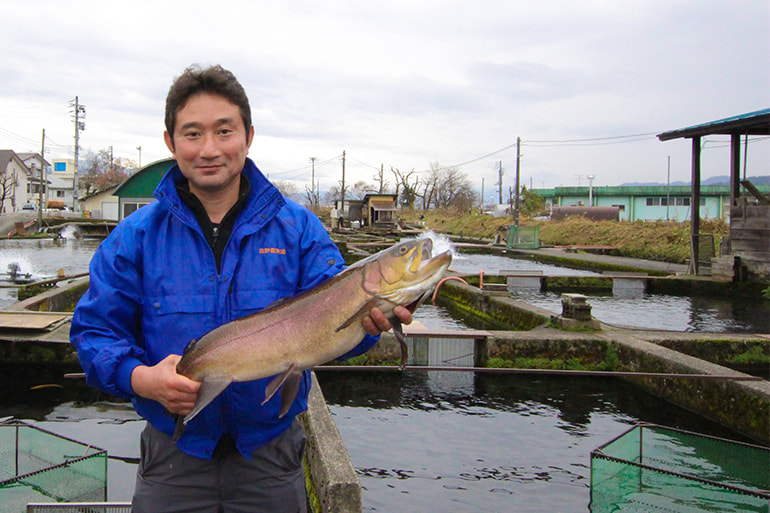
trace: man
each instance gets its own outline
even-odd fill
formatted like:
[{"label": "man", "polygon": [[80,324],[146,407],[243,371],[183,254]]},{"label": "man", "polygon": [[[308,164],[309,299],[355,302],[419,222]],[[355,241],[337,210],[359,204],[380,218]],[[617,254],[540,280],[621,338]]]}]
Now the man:
[{"label": "man", "polygon": [[[127,217],[101,245],[91,261],[89,290],[80,301],[73,316],[71,337],[90,385],[120,397],[131,399],[138,413],[149,422],[141,438],[141,455],[133,503],[133,512],[197,511],[204,512],[306,511],[303,467],[304,431],[295,416],[306,409],[310,380],[306,370],[297,398],[286,415],[279,419],[280,397],[261,405],[268,379],[232,384],[190,422],[175,446],[169,439],[175,428],[172,414],[183,415],[192,410],[200,384],[176,373],[176,366],[186,345],[217,326],[263,309],[281,298],[294,296],[327,280],[343,268],[342,257],[316,216],[301,206],[283,197],[247,157],[254,135],[248,99],[239,81],[228,71],[216,66],[204,69],[189,67],[172,85],[167,96],[164,140],[177,162],[162,179],[155,192],[156,201]],[[380,332],[391,328],[388,320],[378,308],[362,321],[368,335],[348,356],[364,352],[375,343]],[[402,322],[411,322],[411,313],[403,307],[395,312]]]}]

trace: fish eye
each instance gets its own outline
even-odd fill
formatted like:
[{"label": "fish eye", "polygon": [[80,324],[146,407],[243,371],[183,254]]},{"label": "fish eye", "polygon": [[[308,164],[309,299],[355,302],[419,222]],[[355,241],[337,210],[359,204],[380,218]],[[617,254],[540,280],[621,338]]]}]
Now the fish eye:
[{"label": "fish eye", "polygon": [[401,255],[405,254],[408,250],[406,246],[403,246],[399,248],[399,252]]}]

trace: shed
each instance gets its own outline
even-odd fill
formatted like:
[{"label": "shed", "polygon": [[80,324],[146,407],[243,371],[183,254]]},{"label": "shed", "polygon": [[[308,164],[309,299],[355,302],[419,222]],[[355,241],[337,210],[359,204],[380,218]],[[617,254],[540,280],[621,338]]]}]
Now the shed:
[{"label": "shed", "polygon": [[363,224],[371,228],[383,228],[391,230],[395,228],[395,222],[394,213],[397,209],[396,204],[397,194],[373,194],[366,194],[363,200],[362,217]]},{"label": "shed", "polygon": [[[701,163],[701,138],[708,135],[730,135],[730,245],[727,251],[728,256],[740,257],[740,261],[750,272],[770,277],[770,201],[749,182],[740,178],[741,150],[741,135],[747,142],[750,136],[770,136],[770,108],[756,111],[689,127],[665,132],[658,135],[659,140],[664,141],[681,138],[691,139],[692,153],[692,173],[691,205],[698,205],[700,201]],[[691,273],[699,274],[700,228],[698,209],[692,209],[691,218]],[[748,194],[741,196],[741,184]]]},{"label": "shed", "polygon": [[123,219],[138,209],[150,203],[155,200],[153,194],[159,183],[166,172],[176,161],[171,158],[161,159],[143,167],[129,177],[122,183],[118,187],[113,194],[118,197],[118,208],[119,220]]}]

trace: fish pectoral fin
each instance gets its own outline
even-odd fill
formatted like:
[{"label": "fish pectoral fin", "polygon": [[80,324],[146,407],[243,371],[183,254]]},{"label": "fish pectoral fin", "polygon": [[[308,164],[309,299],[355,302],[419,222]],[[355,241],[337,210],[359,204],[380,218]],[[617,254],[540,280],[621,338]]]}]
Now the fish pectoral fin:
[{"label": "fish pectoral fin", "polygon": [[404,370],[407,364],[408,358],[408,349],[403,332],[403,328],[400,319],[394,317],[394,318],[390,320],[394,334],[399,342],[400,346],[401,354],[401,362],[400,366],[401,370]]},{"label": "fish pectoral fin", "polygon": [[192,411],[184,417],[183,424],[185,425],[191,420],[220,394],[233,380],[227,379],[211,379],[204,378],[199,389],[196,402]]},{"label": "fish pectoral fin", "polygon": [[335,332],[338,332],[346,328],[352,324],[356,319],[360,318],[363,314],[368,313],[371,308],[377,303],[373,300],[369,301],[365,304],[357,311],[338,327],[336,328]]},{"label": "fish pectoral fin", "polygon": [[265,400],[260,404],[265,405],[275,394],[280,387],[284,384],[294,371],[296,367],[295,363],[291,363],[289,367],[285,371],[280,374],[275,376],[271,381],[266,388],[265,393]]}]

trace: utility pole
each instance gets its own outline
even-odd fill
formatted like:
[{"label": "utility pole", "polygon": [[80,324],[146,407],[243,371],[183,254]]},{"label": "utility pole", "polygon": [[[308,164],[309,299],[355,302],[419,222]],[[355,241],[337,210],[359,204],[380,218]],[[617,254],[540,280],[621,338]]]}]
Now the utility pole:
[{"label": "utility pole", "polygon": [[315,157],[310,157],[309,159],[311,163],[312,167],[311,178],[311,196],[313,207],[318,207],[318,199],[315,194],[315,188],[314,169],[315,161],[318,159]]},{"label": "utility pole", "polygon": [[503,205],[503,178],[502,180],[503,174],[502,161],[498,161],[499,167],[499,178],[498,182],[499,200],[499,204]]},{"label": "utility pole", "polygon": [[514,224],[518,227],[519,223],[520,201],[520,182],[520,148],[521,138],[517,136],[517,142],[516,149],[517,153],[516,158],[515,191],[514,202]]},{"label": "utility pole", "polygon": [[78,193],[79,187],[78,183],[79,165],[79,133],[85,129],[85,123],[84,121],[86,112],[84,105],[79,104],[78,95],[70,102],[70,106],[74,108],[74,119],[75,129],[74,164],[73,189],[73,212],[78,212]]},{"label": "utility pole", "polygon": [[484,179],[485,181],[484,177],[482,177],[481,192],[481,203],[480,207],[483,214],[484,211],[484,183],[485,185]]},{"label": "utility pole", "polygon": [[141,146],[137,146],[136,149],[137,149],[139,153],[139,157],[138,166],[141,170],[141,156],[142,148]]},{"label": "utility pole", "polygon": [[45,169],[44,159],[45,137],[45,129],[42,130],[41,149],[41,158],[40,181],[39,185],[38,220],[38,231],[42,231],[42,213],[44,204],[43,197],[43,193]]}]

